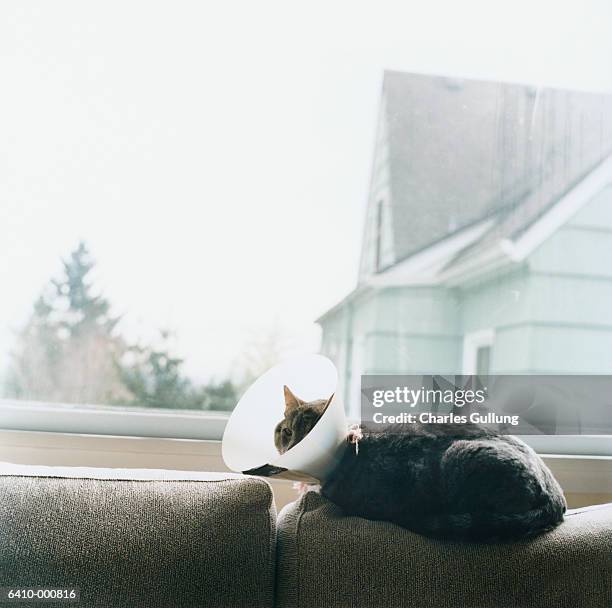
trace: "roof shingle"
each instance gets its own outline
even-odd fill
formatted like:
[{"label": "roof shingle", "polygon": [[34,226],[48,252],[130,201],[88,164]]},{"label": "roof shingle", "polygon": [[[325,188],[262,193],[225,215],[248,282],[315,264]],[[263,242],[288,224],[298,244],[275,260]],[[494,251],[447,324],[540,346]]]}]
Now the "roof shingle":
[{"label": "roof shingle", "polygon": [[612,95],[597,94],[511,84],[391,72],[386,72],[383,87],[389,142],[389,160],[395,263],[463,228],[491,215],[497,216],[494,225],[481,240],[459,255],[464,256],[497,238],[514,238],[559,199],[569,188],[593,169],[612,152]]}]

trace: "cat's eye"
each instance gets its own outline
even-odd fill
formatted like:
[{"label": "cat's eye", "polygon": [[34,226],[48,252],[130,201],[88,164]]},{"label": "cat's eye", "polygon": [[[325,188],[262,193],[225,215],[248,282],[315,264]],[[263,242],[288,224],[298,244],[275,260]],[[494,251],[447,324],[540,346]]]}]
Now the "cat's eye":
[{"label": "cat's eye", "polygon": [[287,428],[285,428],[283,429],[283,433],[286,437],[290,437],[292,434],[292,433],[291,429]]}]

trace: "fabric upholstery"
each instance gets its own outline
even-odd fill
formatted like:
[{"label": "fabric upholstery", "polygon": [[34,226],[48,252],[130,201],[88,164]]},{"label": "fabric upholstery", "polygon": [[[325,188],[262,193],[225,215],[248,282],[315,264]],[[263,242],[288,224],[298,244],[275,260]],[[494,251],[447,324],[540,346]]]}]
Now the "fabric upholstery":
[{"label": "fabric upholstery", "polygon": [[[129,608],[184,607],[267,607],[273,605],[275,552],[275,514],[270,487],[264,480],[240,476],[140,470],[27,468],[16,470],[0,469],[0,587],[21,586],[79,587],[81,592],[79,607]],[[71,604],[44,603],[48,606],[66,606]]]},{"label": "fabric upholstery", "polygon": [[431,540],[391,524],[344,516],[340,509],[316,493],[310,492],[281,511],[278,522],[277,606],[281,608],[334,607],[479,608],[607,608],[612,607],[612,504],[601,508],[579,509],[567,515],[565,522],[554,531],[529,541],[492,545],[451,543]]}]

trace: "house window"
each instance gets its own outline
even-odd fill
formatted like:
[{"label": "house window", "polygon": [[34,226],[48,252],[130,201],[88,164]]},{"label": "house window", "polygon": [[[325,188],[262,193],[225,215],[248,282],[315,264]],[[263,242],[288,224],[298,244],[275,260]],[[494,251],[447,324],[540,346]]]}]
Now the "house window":
[{"label": "house window", "polygon": [[488,375],[490,371],[491,345],[487,345],[478,347],[476,354],[476,374],[480,376]]},{"label": "house window", "polygon": [[490,329],[467,333],[464,339],[463,358],[463,374],[489,375],[491,371],[492,350],[494,338],[494,332]]},{"label": "house window", "polygon": [[376,212],[376,220],[375,263],[375,268],[377,272],[382,269],[382,253],[383,241],[382,237],[383,225],[383,201],[380,199],[377,203]]}]

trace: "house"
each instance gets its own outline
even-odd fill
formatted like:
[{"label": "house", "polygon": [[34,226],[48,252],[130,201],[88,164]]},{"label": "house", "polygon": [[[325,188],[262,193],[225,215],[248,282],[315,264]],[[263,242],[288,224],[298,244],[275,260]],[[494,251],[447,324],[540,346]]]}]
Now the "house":
[{"label": "house", "polygon": [[361,374],[438,374],[471,373],[524,374],[612,373],[612,96],[607,95],[393,72],[386,72],[384,77],[357,287],[318,320],[322,328],[322,351],[336,363],[340,373],[339,390],[352,413],[358,412]]}]

